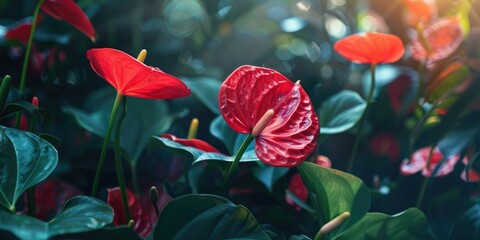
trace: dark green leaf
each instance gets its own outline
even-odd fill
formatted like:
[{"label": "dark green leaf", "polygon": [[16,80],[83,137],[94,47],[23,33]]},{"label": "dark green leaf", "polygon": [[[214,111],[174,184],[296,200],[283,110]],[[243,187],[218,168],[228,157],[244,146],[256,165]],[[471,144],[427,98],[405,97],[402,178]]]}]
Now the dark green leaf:
[{"label": "dark green leaf", "polygon": [[[127,155],[131,165],[134,165],[147,145],[151,137],[162,133],[169,129],[173,121],[184,114],[184,112],[169,114],[167,105],[164,101],[143,99],[130,97],[127,102],[127,114],[122,124],[120,145]],[[74,116],[78,124],[85,129],[102,138],[105,136],[108,126],[109,119],[116,93],[112,90],[113,88],[99,90],[90,95],[86,101],[85,106],[86,111],[72,107],[65,107],[63,111]],[[121,114],[120,110],[117,116]]]},{"label": "dark green leaf", "polygon": [[190,88],[192,93],[196,97],[208,108],[215,114],[220,114],[218,107],[218,94],[222,83],[216,79],[205,77],[199,77],[195,78],[182,78],[182,81]]},{"label": "dark green leaf", "polygon": [[188,194],[192,193],[192,191],[188,185],[186,183],[177,181],[171,181],[167,180],[162,183],[162,186],[165,192],[170,196],[174,198]]},{"label": "dark green leaf", "polygon": [[58,155],[56,150],[50,143],[31,133],[12,128],[0,127],[0,204],[14,212],[16,202],[21,195],[29,188],[42,181],[49,176],[56,166],[58,162]]},{"label": "dark green leaf", "polygon": [[119,240],[143,240],[143,238],[138,235],[132,228],[125,226],[115,228],[111,227],[107,227],[91,231],[72,234],[58,235],[60,236],[53,237],[53,239],[58,240],[62,239],[77,240],[75,239],[102,240],[112,239]]},{"label": "dark green leaf", "polygon": [[460,153],[467,146],[480,130],[480,126],[478,123],[478,116],[468,119],[449,131],[439,142],[437,146],[439,147],[445,158],[448,158],[455,155]]},{"label": "dark green leaf", "polygon": [[229,152],[231,154],[235,154],[235,150],[234,147],[237,140],[237,136],[240,135],[234,131],[234,130],[230,128],[221,115],[218,115],[211,123],[210,128],[210,132],[213,136],[222,141]]},{"label": "dark green leaf", "polygon": [[420,240],[435,239],[435,238],[429,228],[427,220],[423,213],[419,209],[411,208],[401,213],[390,216],[382,213],[368,213],[358,222],[346,231],[337,239],[342,240],[359,240],[378,239],[401,240],[405,239],[412,240]]},{"label": "dark green leaf", "polygon": [[460,218],[455,224],[452,230],[450,237],[451,240],[461,239],[464,240],[473,240],[480,239],[480,204],[478,203],[468,209]]},{"label": "dark green leaf", "polygon": [[45,115],[45,110],[41,108],[39,108],[33,105],[29,102],[23,101],[19,101],[21,102],[16,102],[7,104],[4,109],[3,116],[7,116],[8,115],[16,112],[25,111],[43,120],[43,119]]},{"label": "dark green leaf", "polygon": [[203,195],[193,194],[183,196],[170,201],[163,209],[158,219],[158,222],[154,230],[153,236],[153,240],[187,239],[232,239],[237,238],[260,239],[271,239],[263,231],[251,213],[244,207],[240,205],[236,205],[224,198],[213,195]]},{"label": "dark green leaf", "polygon": [[293,235],[289,237],[289,240],[310,240],[312,239],[304,235]]},{"label": "dark green leaf", "polygon": [[318,113],[320,118],[321,128],[320,132],[323,134],[334,134],[343,132],[348,130],[354,126],[360,119],[366,107],[366,102],[355,92],[348,90],[344,90],[329,98],[324,102],[322,107]]},{"label": "dark green leaf", "polygon": [[264,166],[259,166],[253,169],[252,170],[253,175],[268,188],[269,191],[272,191],[274,185],[278,179],[279,179],[286,174],[289,170],[289,168],[285,168],[275,167],[267,165],[262,165]]},{"label": "dark green leaf", "polygon": [[78,233],[100,228],[113,221],[113,211],[110,206],[104,202],[92,197],[81,196],[75,197],[67,201],[62,211],[54,218],[50,222],[46,222],[27,216],[9,214],[4,212],[0,212],[0,229],[11,233],[21,239],[34,239],[38,240],[47,239],[53,236],[72,233]]},{"label": "dark green leaf", "polygon": [[45,140],[51,144],[55,147],[57,148],[61,146],[62,142],[60,139],[55,136],[54,136],[50,134],[42,133],[38,135],[40,136],[39,137]]},{"label": "dark green leaf", "polygon": [[350,174],[333,169],[324,168],[316,164],[308,162],[304,162],[297,167],[309,192],[309,200],[314,208],[319,218],[320,225],[323,225],[344,212],[351,212],[350,218],[338,228],[333,231],[330,235],[332,239],[338,236],[349,227],[359,221],[367,212],[370,206],[370,193],[368,189],[360,179]]}]

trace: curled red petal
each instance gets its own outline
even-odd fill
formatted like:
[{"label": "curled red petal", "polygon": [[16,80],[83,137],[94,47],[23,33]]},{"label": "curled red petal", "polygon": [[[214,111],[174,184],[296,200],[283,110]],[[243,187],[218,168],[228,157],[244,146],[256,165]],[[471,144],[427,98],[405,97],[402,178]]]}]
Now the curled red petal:
[{"label": "curled red petal", "polygon": [[413,58],[419,60],[427,60],[430,62],[441,60],[451,55],[460,45],[464,39],[464,35],[461,28],[459,20],[455,17],[448,18],[443,18],[434,22],[428,27],[423,32],[430,49],[430,52],[423,46],[421,41],[418,37],[411,42],[411,53]]},{"label": "curled red petal", "polygon": [[157,68],[151,67],[146,65],[127,54],[119,50],[108,48],[92,49],[87,51],[87,57],[90,61],[91,66],[96,73],[112,85],[117,91],[123,95],[141,98],[156,99],[167,99],[183,97],[190,95],[190,91],[186,85],[177,78],[166,73]]},{"label": "curled red petal", "polygon": [[45,0],[41,6],[41,9],[46,13],[54,18],[64,21],[76,28],[88,37],[93,41],[95,41],[95,31],[88,17],[78,5],[72,0]]},{"label": "curled red petal", "polygon": [[[146,237],[150,234],[153,226],[148,212],[144,211],[141,203],[141,199],[135,196],[131,191],[127,189],[127,197],[128,205],[130,209],[131,216],[134,221],[133,229],[141,236]],[[121,193],[120,188],[119,187],[108,189],[108,194],[107,201],[109,205],[113,207],[114,213],[114,220],[113,222],[115,226],[125,225],[128,224],[129,219],[126,219],[126,216],[122,202]]]},{"label": "curled red petal", "polygon": [[265,128],[255,140],[255,151],[260,160],[267,164],[280,167],[291,167],[300,164],[314,150],[319,132],[319,123],[310,100],[303,88],[299,84],[295,84],[279,73],[271,69],[252,66],[242,66],[235,70],[225,81],[220,88],[219,99],[220,111],[225,120],[231,128],[240,133],[251,133],[253,128],[267,111],[273,109],[274,115]]},{"label": "curled red petal", "polygon": [[22,42],[24,44],[26,44],[28,41],[32,25],[31,21],[26,23],[23,23],[12,28],[7,31],[5,35],[5,39],[12,40],[14,40]]},{"label": "curled red petal", "polygon": [[369,32],[367,33],[361,33],[348,36],[338,41],[334,45],[334,49],[345,58],[356,63],[367,64],[392,63],[397,61],[404,55],[404,47],[401,39],[396,36],[391,34],[386,34]]},{"label": "curled red petal", "polygon": [[209,152],[222,153],[214,147],[212,146],[208,143],[202,140],[198,139],[189,139],[179,138],[171,134],[162,134],[161,137],[169,139],[173,141],[181,144],[185,146],[193,147],[206,152]]}]

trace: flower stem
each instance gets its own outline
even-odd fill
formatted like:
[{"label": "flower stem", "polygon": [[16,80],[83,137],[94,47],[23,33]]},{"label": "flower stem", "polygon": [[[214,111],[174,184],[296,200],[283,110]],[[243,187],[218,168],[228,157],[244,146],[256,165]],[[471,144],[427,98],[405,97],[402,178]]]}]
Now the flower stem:
[{"label": "flower stem", "polygon": [[232,163],[229,168],[226,175],[225,176],[223,184],[221,190],[222,193],[225,193],[227,187],[229,183],[230,177],[232,174],[236,169],[239,163],[239,162],[245,151],[254,138],[250,133],[245,139],[237,152],[233,162]]},{"label": "flower stem", "polygon": [[113,106],[112,109],[109,121],[107,132],[105,136],[101,152],[96,171],[94,182],[92,188],[91,196],[95,197],[97,194],[99,185],[100,177],[103,167],[105,160],[107,149],[110,139],[111,132],[112,132],[115,121],[115,118],[118,110],[119,104],[120,104],[123,97],[123,95],[119,93],[118,92]]},{"label": "flower stem", "polygon": [[114,148],[115,158],[115,166],[117,178],[121,193],[122,203],[124,207],[125,214],[127,221],[131,220],[131,215],[127,197],[126,186],[123,170],[122,163],[122,153],[120,145],[120,132],[122,123],[126,115],[126,103],[127,98],[124,98],[122,106],[122,111],[118,121],[116,125],[115,132]]},{"label": "flower stem", "polygon": [[[429,177],[424,177],[418,198],[416,204],[416,208],[420,208],[422,202],[428,185]],[[426,168],[429,169],[432,159],[434,149],[436,144],[432,144],[430,147]]]},{"label": "flower stem", "polygon": [[[33,40],[34,33],[36,28],[38,16],[40,9],[41,6],[44,1],[45,0],[39,0],[35,8],[30,33],[27,44],[23,63],[22,68],[20,81],[19,90],[20,95],[22,95],[24,91],[28,64],[30,57]],[[20,124],[21,113],[17,113],[16,116],[16,128],[18,128]]]},{"label": "flower stem", "polygon": [[376,82],[375,78],[375,74],[376,64],[371,64],[371,69],[370,67],[371,75],[371,80],[369,92],[367,98],[367,102],[365,110],[363,113],[358,126],[358,130],[356,138],[354,144],[353,149],[351,153],[350,158],[348,163],[347,172],[351,172],[355,160],[356,152],[357,152],[361,137],[364,125],[372,100]]}]

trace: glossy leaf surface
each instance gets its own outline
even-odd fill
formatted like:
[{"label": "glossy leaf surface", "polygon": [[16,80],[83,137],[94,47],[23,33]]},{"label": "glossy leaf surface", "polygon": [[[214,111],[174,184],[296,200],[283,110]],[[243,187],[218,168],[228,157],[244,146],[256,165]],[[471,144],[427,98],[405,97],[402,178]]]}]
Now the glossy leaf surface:
[{"label": "glossy leaf surface", "polygon": [[0,177],[0,200],[0,204],[13,211],[17,201],[24,192],[29,188],[42,181],[52,173],[58,162],[58,154],[56,150],[50,143],[31,133],[11,128],[0,126]]},{"label": "glossy leaf surface", "polygon": [[156,99],[168,99],[190,96],[190,91],[184,83],[177,78],[162,71],[160,69],[148,66],[129,55],[119,50],[108,48],[98,48],[87,51],[87,57],[90,61],[91,66],[96,73],[112,85],[117,91],[123,95],[141,98]]},{"label": "glossy leaf surface", "polygon": [[365,215],[370,207],[370,193],[368,189],[360,179],[350,174],[333,169],[329,169],[321,167],[313,163],[305,162],[297,167],[309,192],[309,200],[314,208],[321,226],[326,223],[345,212],[350,212],[350,218],[328,236],[333,239],[357,222]]},{"label": "glossy leaf surface", "polygon": [[336,42],[334,46],[335,51],[345,58],[353,62],[363,64],[371,64],[390,63],[398,61],[404,55],[404,47],[400,38],[391,34],[369,32],[367,33],[361,33],[348,36]]},{"label": "glossy leaf surface", "polygon": [[98,229],[112,222],[113,218],[113,210],[105,203],[95,198],[81,196],[70,199],[65,205],[62,211],[54,218],[50,222],[46,222],[27,216],[9,214],[4,212],[0,212],[0,229],[11,233],[21,239],[34,239],[41,240],[64,234],[86,232],[94,229]]},{"label": "glossy leaf surface", "polygon": [[350,129],[360,120],[363,113],[366,107],[366,102],[355,92],[347,90],[344,90],[340,92],[329,98],[324,102],[322,107],[319,112],[320,122],[322,123],[321,130],[320,130],[322,134],[335,134],[340,133],[346,131]]},{"label": "glossy leaf surface", "polygon": [[190,194],[174,199],[167,204],[162,211],[158,219],[153,235],[153,240],[191,239],[271,239],[263,231],[258,223],[248,209],[240,205],[236,205],[224,198],[213,195],[204,195]]},{"label": "glossy leaf surface", "polygon": [[391,216],[380,213],[368,213],[359,221],[338,238],[340,240],[363,240],[378,239],[401,240],[405,239],[414,240],[419,240],[436,239],[431,232],[428,225],[428,222],[424,214],[419,209],[411,208],[403,212]]},{"label": "glossy leaf surface", "polygon": [[216,114],[220,114],[217,101],[219,101],[217,97],[221,86],[221,82],[216,79],[205,77],[199,77],[195,78],[182,78],[183,82],[191,89],[192,94],[196,97],[211,111]]},{"label": "glossy leaf surface", "polygon": [[300,164],[314,150],[319,132],[319,124],[310,99],[299,83],[295,84],[279,73],[271,69],[252,66],[240,66],[222,84],[219,94],[219,105],[222,115],[229,126],[237,132],[246,134],[251,133],[254,127],[269,109],[274,110],[274,115],[263,130],[255,139],[255,151],[257,155],[264,163],[279,167],[291,167]]}]

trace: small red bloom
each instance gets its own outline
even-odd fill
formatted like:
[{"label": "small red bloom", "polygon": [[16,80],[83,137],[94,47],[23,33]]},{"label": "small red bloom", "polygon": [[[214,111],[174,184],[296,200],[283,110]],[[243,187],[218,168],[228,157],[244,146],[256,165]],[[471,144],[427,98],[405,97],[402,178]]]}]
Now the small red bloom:
[{"label": "small red bloom", "polygon": [[[27,44],[29,38],[32,25],[32,20],[30,19],[26,20],[25,18],[25,20],[21,20],[21,22],[17,24],[13,27],[8,30],[5,35],[5,39],[19,41],[24,44]],[[43,14],[39,14],[37,18],[37,26],[43,19]]]},{"label": "small red bloom", "polygon": [[397,160],[397,159],[400,155],[400,146],[398,141],[392,134],[386,133],[379,133],[374,136],[370,142],[370,148],[373,154],[377,155],[378,156],[386,156],[392,160]]},{"label": "small red bloom", "polygon": [[427,28],[423,32],[427,43],[430,49],[425,48],[420,38],[418,37],[411,42],[411,53],[413,58],[417,60],[427,60],[430,62],[434,62],[445,58],[451,55],[460,45],[464,41],[464,36],[459,21],[455,16],[450,18],[446,18],[440,19],[434,22]]},{"label": "small red bloom", "polygon": [[[140,236],[147,237],[150,233],[152,229],[152,224],[149,213],[143,210],[141,203],[141,199],[137,198],[132,192],[127,189],[127,193],[128,205],[130,209],[132,219],[134,220],[134,224],[133,228]],[[116,188],[108,189],[108,194],[107,201],[109,205],[113,207],[114,213],[114,218],[113,222],[115,226],[126,225],[130,219],[126,219],[126,216],[122,202],[121,193],[120,188]]]},{"label": "small red bloom", "polygon": [[[75,196],[83,195],[81,191],[73,186],[59,180],[53,179],[49,179],[37,185],[36,184],[35,197],[36,205],[35,212],[36,210],[35,217],[44,221],[48,221],[50,220],[61,211],[66,201]],[[23,200],[27,201],[26,194]]]},{"label": "small red bloom", "polygon": [[[291,192],[302,201],[304,202],[307,200],[308,194],[308,190],[304,184],[302,180],[301,176],[299,173],[295,173],[292,177],[288,186],[288,190]],[[286,194],[285,197],[286,202],[294,207],[296,211],[302,210],[300,206],[294,202],[290,196]]]},{"label": "small red bloom", "polygon": [[[461,179],[467,182],[479,182],[480,180],[480,175],[475,169],[471,168],[470,168],[468,172],[468,178],[466,169],[463,170],[460,177],[461,177]],[[469,160],[467,159],[469,158],[465,157],[462,159],[462,163],[465,165],[467,165]]]},{"label": "small red bloom", "polygon": [[428,2],[424,0],[403,0],[404,4],[406,7],[409,13],[415,16],[415,23],[427,23],[432,17],[432,16],[436,14],[436,9],[434,4],[430,2]]},{"label": "small red bloom", "polygon": [[[261,123],[264,127],[256,128],[255,149],[257,155],[260,160],[269,165],[281,167],[292,167],[301,163],[314,151],[319,133],[319,121],[307,94],[297,81],[296,85],[279,73],[271,69],[253,66],[242,66],[237,69],[225,80],[220,89],[219,96],[219,106],[221,114],[230,127],[234,130],[241,133],[252,133],[256,125],[262,119]],[[267,113],[273,111],[272,119],[261,118]]]},{"label": "small red bloom", "polygon": [[183,97],[190,95],[190,91],[185,84],[175,77],[163,72],[160,69],[148,66],[137,60],[124,52],[115,49],[107,48],[101,48],[97,49],[92,49],[87,51],[87,57],[90,61],[91,66],[96,73],[112,85],[122,95],[141,98],[156,99],[167,99]]},{"label": "small red bloom", "polygon": [[367,33],[361,33],[348,36],[338,41],[334,44],[334,48],[340,55],[353,62],[363,64],[371,64],[390,63],[395,62],[403,56],[404,52],[404,47],[402,41],[396,35],[369,32]]},{"label": "small red bloom", "polygon": [[[302,180],[301,176],[299,173],[295,173],[292,177],[288,186],[288,190],[291,192],[302,201],[304,202],[307,200],[308,194],[308,190],[304,184]],[[329,158],[325,156],[321,155],[317,155],[315,163],[325,168],[331,168],[331,162]],[[293,201],[291,197],[287,194],[285,194],[285,199],[287,203],[293,206],[294,206],[295,210],[297,211],[301,210],[301,207]]]},{"label": "small red bloom", "polygon": [[214,147],[212,146],[208,143],[202,140],[198,139],[190,139],[178,138],[175,136],[171,134],[162,134],[161,137],[169,139],[173,141],[181,144],[185,146],[197,148],[198,149],[207,152],[222,153]]},{"label": "small red bloom", "polygon": [[88,17],[78,5],[72,0],[45,0],[41,6],[41,9],[46,13],[56,19],[64,21],[76,28],[91,39],[93,41],[95,41],[95,31]]},{"label": "small red bloom", "polygon": [[[432,153],[431,161],[429,166],[427,166],[428,156],[429,158],[430,147],[424,147],[414,152],[411,157],[410,161],[407,159],[403,160],[400,167],[400,173],[404,175],[411,175],[417,173],[418,171],[422,171],[422,175],[426,177],[431,177],[433,173],[444,157],[437,146]],[[441,177],[447,175],[453,171],[455,165],[459,159],[459,155],[454,155],[445,161],[439,168],[434,177]]]}]

